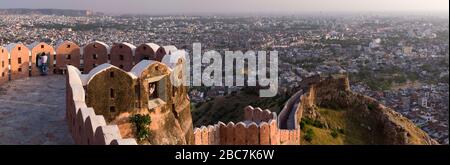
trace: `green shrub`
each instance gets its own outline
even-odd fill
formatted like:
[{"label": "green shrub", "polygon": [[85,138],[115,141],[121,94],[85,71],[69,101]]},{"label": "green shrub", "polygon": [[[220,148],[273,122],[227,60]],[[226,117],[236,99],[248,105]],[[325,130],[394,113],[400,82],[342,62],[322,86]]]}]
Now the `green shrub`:
[{"label": "green shrub", "polygon": [[334,129],[333,129],[330,134],[333,138],[337,138],[338,136],[338,132]]},{"label": "green shrub", "polygon": [[[311,125],[318,128],[324,128],[325,126],[323,123],[318,120],[314,120],[307,118],[303,118],[301,122],[305,122],[302,124],[305,125]],[[303,123],[299,123],[301,124]]]},{"label": "green shrub", "polygon": [[314,136],[314,131],[311,129],[307,129],[306,133],[305,131],[304,139],[309,142],[311,142],[313,140]]},{"label": "green shrub", "polygon": [[151,118],[148,114],[146,115],[137,114],[132,116],[129,119],[131,123],[135,126],[136,130],[136,136],[139,141],[141,141],[148,138],[150,134],[148,127],[148,126],[151,122]]},{"label": "green shrub", "polygon": [[306,125],[305,120],[301,120],[300,125],[300,129],[303,130],[304,130],[305,126]]}]

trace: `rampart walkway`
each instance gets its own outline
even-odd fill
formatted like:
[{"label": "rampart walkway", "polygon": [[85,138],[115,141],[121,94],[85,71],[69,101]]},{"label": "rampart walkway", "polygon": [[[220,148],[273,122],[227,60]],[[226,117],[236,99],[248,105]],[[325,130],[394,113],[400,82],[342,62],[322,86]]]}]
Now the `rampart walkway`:
[{"label": "rampart walkway", "polygon": [[75,144],[70,136],[65,118],[65,77],[60,75],[54,75],[56,76],[34,77],[11,81],[0,86],[0,144],[12,145],[13,144],[38,145],[56,145]]}]

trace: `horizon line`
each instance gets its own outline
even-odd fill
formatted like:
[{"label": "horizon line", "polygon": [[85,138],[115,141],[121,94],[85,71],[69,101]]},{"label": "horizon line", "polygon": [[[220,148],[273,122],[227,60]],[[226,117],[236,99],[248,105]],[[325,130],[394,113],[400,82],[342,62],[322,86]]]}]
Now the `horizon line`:
[{"label": "horizon line", "polygon": [[117,16],[124,15],[137,15],[160,16],[197,16],[208,15],[212,16],[231,15],[246,15],[250,14],[252,16],[259,14],[266,16],[275,15],[273,16],[285,15],[316,14],[335,14],[339,13],[344,14],[425,14],[429,15],[430,14],[435,15],[440,14],[438,15],[444,14],[448,17],[449,10],[399,10],[393,11],[395,10],[361,11],[344,11],[340,10],[332,11],[323,11],[319,10],[315,11],[279,11],[257,12],[248,12],[244,11],[240,12],[229,12],[231,13],[223,12],[208,12],[204,11],[196,12],[160,12],[148,13],[138,12],[134,13],[130,12],[126,13],[120,12],[115,13],[113,12],[109,12],[97,11],[90,9],[61,8],[25,8],[21,7],[13,8],[1,8],[0,6],[0,10],[22,9],[31,10],[72,10],[87,11],[91,11],[95,13],[101,13],[107,15]]}]

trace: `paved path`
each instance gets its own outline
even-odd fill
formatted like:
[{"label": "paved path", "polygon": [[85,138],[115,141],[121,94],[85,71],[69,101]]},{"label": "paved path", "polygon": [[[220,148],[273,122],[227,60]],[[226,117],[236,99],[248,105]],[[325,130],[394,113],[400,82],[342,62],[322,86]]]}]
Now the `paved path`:
[{"label": "paved path", "polygon": [[296,129],[296,127],[298,123],[295,122],[296,110],[300,103],[300,98],[303,93],[302,91],[298,91],[287,100],[284,107],[283,108],[280,113],[279,118],[280,125],[278,126],[282,129],[290,129],[288,130]]},{"label": "paved path", "polygon": [[56,145],[75,144],[69,134],[68,128],[65,119],[65,76],[57,76],[35,77],[12,81],[0,86],[0,144],[6,144],[48,145]]},{"label": "paved path", "polygon": [[298,101],[292,108],[289,114],[287,121],[287,129],[291,129],[289,130],[295,129],[295,125],[299,123],[296,123],[295,121],[296,113],[299,103]]}]

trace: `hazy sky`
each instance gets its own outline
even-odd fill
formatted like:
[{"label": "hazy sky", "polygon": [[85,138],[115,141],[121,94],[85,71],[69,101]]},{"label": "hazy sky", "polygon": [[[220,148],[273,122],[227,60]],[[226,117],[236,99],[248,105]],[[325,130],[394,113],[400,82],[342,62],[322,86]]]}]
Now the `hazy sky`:
[{"label": "hazy sky", "polygon": [[269,13],[273,12],[284,13],[307,12],[333,12],[346,11],[350,12],[371,11],[383,11],[387,12],[396,11],[449,11],[449,0],[0,0],[0,8],[52,8],[75,9],[86,9],[108,13],[115,14],[133,13],[134,14],[166,14],[201,13],[226,13],[230,14],[237,13],[255,13],[262,12]]}]

